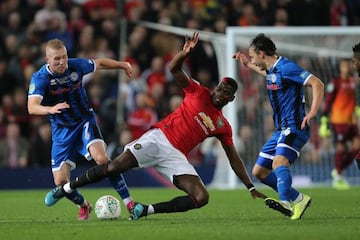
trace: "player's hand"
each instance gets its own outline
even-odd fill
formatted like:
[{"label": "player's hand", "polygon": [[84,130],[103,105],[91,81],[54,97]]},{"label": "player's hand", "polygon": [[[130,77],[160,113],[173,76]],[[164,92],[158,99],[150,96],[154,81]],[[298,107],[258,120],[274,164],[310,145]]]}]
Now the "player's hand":
[{"label": "player's hand", "polygon": [[131,78],[133,74],[133,69],[130,63],[129,62],[125,62],[125,65],[124,70],[128,77]]},{"label": "player's hand", "polygon": [[329,124],[328,117],[324,116],[322,116],[320,120],[319,135],[321,138],[325,138],[330,136],[331,135],[331,131],[329,127]]},{"label": "player's hand", "polygon": [[249,61],[248,58],[245,56],[246,55],[240,52],[238,52],[234,54],[233,57],[235,59],[239,61],[240,61],[241,65],[247,67],[248,63],[249,65]]},{"label": "player's hand", "polygon": [[259,198],[263,199],[267,198],[267,196],[260,192],[259,193],[256,189],[252,189],[254,190],[250,191],[250,193],[253,198],[254,199]]},{"label": "player's hand", "polygon": [[70,105],[68,103],[64,102],[63,103],[59,103],[49,108],[48,112],[51,114],[61,113],[61,110],[64,109],[70,108]]},{"label": "player's hand", "polygon": [[196,45],[199,39],[199,34],[198,32],[194,32],[192,37],[190,40],[189,36],[186,35],[185,38],[185,42],[183,47],[183,51],[186,51],[184,52],[189,53]]},{"label": "player's hand", "polygon": [[308,113],[307,113],[303,119],[302,123],[301,124],[301,129],[303,129],[307,126],[310,126],[310,122],[315,116],[316,115],[311,112],[310,112]]}]

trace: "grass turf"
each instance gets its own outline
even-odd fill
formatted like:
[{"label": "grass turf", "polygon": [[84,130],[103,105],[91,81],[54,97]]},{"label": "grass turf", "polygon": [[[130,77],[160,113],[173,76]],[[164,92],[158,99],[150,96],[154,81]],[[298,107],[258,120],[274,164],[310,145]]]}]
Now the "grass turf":
[{"label": "grass turf", "polygon": [[[77,207],[64,198],[54,206],[46,207],[43,202],[43,198],[48,190],[36,190],[0,191],[0,239],[10,240],[15,239],[39,240],[44,239],[54,240],[67,239],[102,240],[119,239],[129,240],[136,239],[149,240],[204,239],[208,240],[213,239],[264,239],[275,240],[290,239],[318,239],[335,240],[358,239],[360,232],[360,187],[354,187],[347,191],[337,191],[330,188],[317,188],[301,189],[312,197],[312,205],[301,220],[293,221],[266,207],[261,199],[252,200],[248,192],[242,189],[234,190],[210,190],[210,203],[203,208],[181,213],[151,215],[145,219],[141,219],[137,221],[126,221],[128,214],[123,205],[121,219],[110,221],[102,221],[97,219],[93,212],[89,221],[77,221]],[[156,202],[168,200],[183,193],[177,190],[163,188],[151,189],[134,188],[130,190],[135,199],[146,204]],[[103,195],[110,194],[116,196],[113,189],[84,188],[80,190],[93,205],[97,198]],[[267,188],[261,191],[272,197],[276,197],[275,193]]]}]

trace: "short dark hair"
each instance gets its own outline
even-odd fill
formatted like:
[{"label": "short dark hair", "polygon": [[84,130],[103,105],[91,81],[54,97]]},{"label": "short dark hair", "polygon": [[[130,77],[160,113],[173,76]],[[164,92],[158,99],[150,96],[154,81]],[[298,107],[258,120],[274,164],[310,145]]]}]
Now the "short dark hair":
[{"label": "short dark hair", "polygon": [[250,46],[255,48],[255,51],[259,51],[260,50],[264,52],[266,56],[271,56],[275,54],[276,54],[276,46],[274,42],[268,37],[263,33],[260,33],[251,41]]},{"label": "short dark hair", "polygon": [[360,42],[356,44],[355,44],[352,49],[354,54],[354,57],[358,59],[360,59]]},{"label": "short dark hair", "polygon": [[238,84],[237,84],[236,80],[230,77],[224,77],[221,81],[227,85],[231,86],[233,89],[233,93],[235,93],[236,92],[238,88]]}]

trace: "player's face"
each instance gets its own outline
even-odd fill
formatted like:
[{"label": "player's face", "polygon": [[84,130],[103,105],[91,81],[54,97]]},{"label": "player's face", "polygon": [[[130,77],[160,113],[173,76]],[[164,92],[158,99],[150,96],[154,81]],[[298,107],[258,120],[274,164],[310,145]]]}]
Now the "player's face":
[{"label": "player's face", "polygon": [[264,61],[264,55],[263,51],[257,51],[256,52],[255,47],[251,46],[249,49],[249,52],[250,62],[260,68],[260,70],[266,70],[266,65]]},{"label": "player's face", "polygon": [[224,106],[229,102],[231,102],[234,98],[235,97],[233,92],[234,92],[233,88],[229,85],[226,84],[222,82],[220,82],[214,89],[211,94],[212,101],[214,105],[218,108],[222,108]]},{"label": "player's face", "polygon": [[64,47],[60,49],[47,48],[46,51],[46,59],[48,64],[51,71],[57,74],[63,74],[67,68],[67,63],[68,57],[67,52],[65,47]]},{"label": "player's face", "polygon": [[354,56],[352,60],[353,62],[353,66],[354,68],[357,72],[360,77],[360,59]]}]

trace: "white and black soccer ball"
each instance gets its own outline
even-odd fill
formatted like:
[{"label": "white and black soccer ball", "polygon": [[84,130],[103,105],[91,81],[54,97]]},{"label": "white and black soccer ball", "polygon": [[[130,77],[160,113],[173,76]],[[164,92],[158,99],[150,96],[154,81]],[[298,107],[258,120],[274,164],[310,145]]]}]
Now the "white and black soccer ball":
[{"label": "white and black soccer ball", "polygon": [[102,220],[113,220],[119,218],[121,214],[121,206],[119,200],[115,197],[110,195],[106,195],[101,197],[96,201],[95,206],[95,213],[97,217],[98,218]]}]

